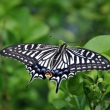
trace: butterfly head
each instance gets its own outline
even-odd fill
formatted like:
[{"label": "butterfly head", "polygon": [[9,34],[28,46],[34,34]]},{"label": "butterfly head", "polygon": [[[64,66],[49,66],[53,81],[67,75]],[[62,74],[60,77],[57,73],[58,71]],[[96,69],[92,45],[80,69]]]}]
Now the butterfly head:
[{"label": "butterfly head", "polygon": [[66,48],[67,46],[66,42],[65,44],[64,42],[61,46],[61,47]]}]

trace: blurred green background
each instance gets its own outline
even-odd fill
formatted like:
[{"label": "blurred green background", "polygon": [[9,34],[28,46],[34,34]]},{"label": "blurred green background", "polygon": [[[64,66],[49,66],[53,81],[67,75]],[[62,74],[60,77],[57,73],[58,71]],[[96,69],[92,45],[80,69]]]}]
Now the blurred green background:
[{"label": "blurred green background", "polygon": [[[81,42],[68,44],[74,46],[83,46],[87,41],[96,36],[110,34],[110,0],[88,0],[90,1],[84,0],[54,0],[56,1],[48,0],[0,0],[0,50],[7,46],[15,44],[24,43],[42,43],[58,45],[58,41],[53,39],[49,38],[49,36],[53,36],[55,38],[60,39],[66,42],[70,42],[83,41]],[[26,86],[30,78],[29,73],[25,70],[25,66],[17,61],[10,59],[0,57],[0,110],[52,110],[56,110],[52,103],[52,100],[58,98],[62,99],[66,98],[66,94],[60,90],[58,94],[55,93],[55,83],[47,80],[43,80],[37,79],[32,82],[26,90]],[[65,107],[63,110],[67,110]]]}]

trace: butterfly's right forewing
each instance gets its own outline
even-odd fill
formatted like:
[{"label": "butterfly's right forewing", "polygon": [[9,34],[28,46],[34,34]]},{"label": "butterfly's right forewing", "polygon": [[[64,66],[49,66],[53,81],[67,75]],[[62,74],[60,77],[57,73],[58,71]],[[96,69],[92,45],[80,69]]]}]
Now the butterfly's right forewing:
[{"label": "butterfly's right forewing", "polygon": [[71,63],[70,64],[68,67],[69,67],[70,71],[75,71],[73,72],[82,71],[95,70],[93,69],[98,70],[106,70],[110,69],[110,61],[108,59],[101,55],[97,53],[87,49],[79,48],[75,48],[73,49],[67,49],[68,53],[68,55],[70,58]]}]

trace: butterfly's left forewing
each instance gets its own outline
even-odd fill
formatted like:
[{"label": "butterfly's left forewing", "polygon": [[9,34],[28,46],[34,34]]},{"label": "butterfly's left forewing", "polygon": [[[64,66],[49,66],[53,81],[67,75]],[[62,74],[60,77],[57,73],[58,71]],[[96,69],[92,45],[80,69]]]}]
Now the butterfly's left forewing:
[{"label": "butterfly's left forewing", "polygon": [[10,57],[16,59],[21,62],[25,64],[26,65],[33,65],[37,63],[40,63],[46,59],[43,58],[49,56],[49,54],[55,51],[57,47],[52,45],[38,44],[20,44],[18,45],[14,45],[6,48],[0,51],[0,54],[3,56]]}]

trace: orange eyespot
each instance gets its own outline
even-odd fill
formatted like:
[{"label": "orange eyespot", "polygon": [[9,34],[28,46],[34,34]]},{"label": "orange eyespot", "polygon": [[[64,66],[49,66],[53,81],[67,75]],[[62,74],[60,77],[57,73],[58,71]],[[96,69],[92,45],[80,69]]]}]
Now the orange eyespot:
[{"label": "orange eyespot", "polygon": [[45,73],[46,78],[47,76],[52,77],[52,73],[48,72]]}]

